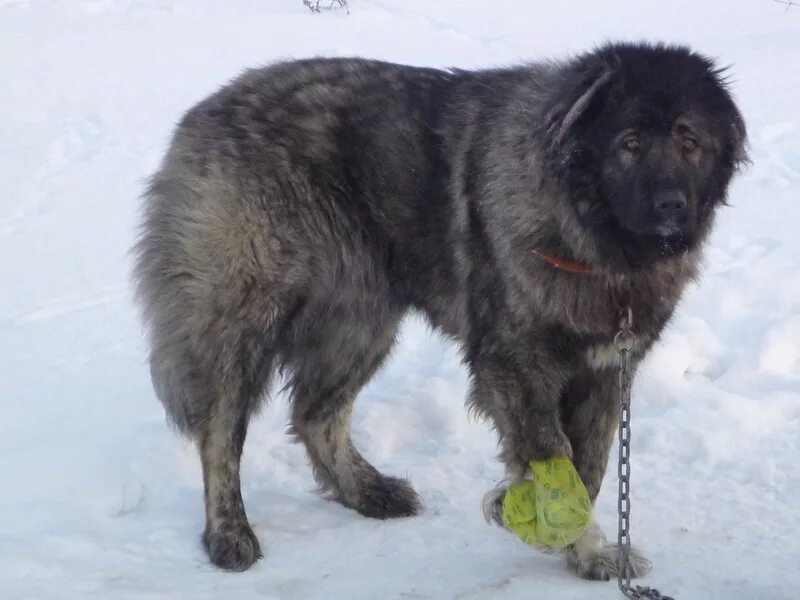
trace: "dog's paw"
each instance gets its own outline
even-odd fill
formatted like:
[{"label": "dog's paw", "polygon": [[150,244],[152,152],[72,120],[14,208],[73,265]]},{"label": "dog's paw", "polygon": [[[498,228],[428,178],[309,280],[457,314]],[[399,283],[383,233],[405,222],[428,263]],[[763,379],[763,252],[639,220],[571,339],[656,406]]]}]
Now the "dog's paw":
[{"label": "dog's paw", "polygon": [[223,569],[231,571],[245,571],[262,556],[258,539],[247,523],[237,523],[232,525],[225,525],[211,530],[207,529],[203,536],[203,542],[212,563]]},{"label": "dog's paw", "polygon": [[[484,516],[487,522],[491,524],[495,524],[506,529],[504,518],[504,502],[507,488],[503,484],[486,492],[483,498],[482,505]],[[531,546],[543,554],[559,554],[562,550],[541,544],[535,544]]]},{"label": "dog's paw", "polygon": [[505,528],[503,516],[503,504],[507,488],[503,484],[490,490],[484,495],[482,503],[483,512],[487,523],[493,523]]},{"label": "dog's paw", "polygon": [[367,517],[381,519],[390,519],[414,516],[420,513],[422,509],[421,500],[416,492],[406,480],[389,476],[379,475],[372,481],[362,487],[358,500],[354,507],[358,512]]},{"label": "dog's paw", "polygon": [[[616,578],[619,572],[618,563],[618,546],[609,543],[603,531],[596,523],[592,522],[587,528],[579,540],[567,549],[566,558],[568,568],[582,578],[592,580],[608,580],[612,578]],[[631,578],[636,578],[645,575],[651,568],[651,562],[640,552],[632,547],[629,557],[629,573]]]},{"label": "dog's paw", "polygon": [[[579,577],[590,580],[607,580],[617,577],[619,572],[618,563],[618,545],[608,544],[601,548],[581,555],[573,548],[569,549],[566,556],[569,569],[576,573]],[[632,579],[644,576],[651,570],[651,562],[639,551],[632,547],[629,557],[628,571]]]}]

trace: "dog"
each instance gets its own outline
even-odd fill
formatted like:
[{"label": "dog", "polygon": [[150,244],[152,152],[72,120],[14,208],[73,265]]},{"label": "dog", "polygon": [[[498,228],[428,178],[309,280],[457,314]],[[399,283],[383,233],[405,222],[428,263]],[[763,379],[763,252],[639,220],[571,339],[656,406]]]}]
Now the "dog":
[{"label": "dog", "polygon": [[[381,519],[417,515],[421,500],[407,481],[380,473],[354,448],[349,431],[353,401],[388,356],[404,315],[415,310],[460,347],[471,381],[468,405],[494,425],[509,482],[528,477],[528,461],[570,456],[593,502],[599,493],[617,420],[619,360],[612,341],[628,308],[633,318],[631,359],[634,370],[668,323],[687,283],[697,276],[702,248],[733,176],[746,162],[746,125],[715,62],[685,47],[644,43],[611,43],[569,59],[478,71],[420,68],[349,58],[300,60],[249,70],[187,112],[178,125],[166,155],[145,192],[142,231],[136,246],[135,280],[149,339],[152,382],[172,424],[196,441],[202,463],[206,517],[203,541],[212,562],[225,570],[244,571],[263,555],[248,521],[240,490],[239,464],[249,418],[257,411],[275,374],[283,374],[291,400],[291,433],[303,443],[320,486],[342,504],[366,516]],[[568,565],[581,577],[604,580],[616,574],[616,551],[595,523],[566,553]],[[632,575],[645,573],[648,561],[637,552],[632,558]]]}]

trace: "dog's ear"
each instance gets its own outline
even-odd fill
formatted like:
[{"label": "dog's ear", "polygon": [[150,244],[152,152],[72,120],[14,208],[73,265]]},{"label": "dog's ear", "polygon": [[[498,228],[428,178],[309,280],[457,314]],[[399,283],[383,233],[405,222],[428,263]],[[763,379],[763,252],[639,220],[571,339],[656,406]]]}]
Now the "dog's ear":
[{"label": "dog's ear", "polygon": [[558,86],[546,118],[547,130],[551,148],[556,149],[562,147],[577,124],[599,100],[608,86],[613,76],[613,70],[607,65],[603,64],[591,67],[578,73],[571,72],[563,79],[564,85]]},{"label": "dog's ear", "polygon": [[716,101],[715,106],[706,112],[716,114],[723,114],[727,116],[724,120],[725,126],[722,132],[724,142],[722,157],[723,163],[729,167],[732,173],[752,163],[747,151],[748,145],[747,129],[743,118],[730,93],[730,66],[717,67],[712,59],[701,57],[707,64],[707,80],[715,91],[723,91],[714,95],[708,95]]},{"label": "dog's ear", "polygon": [[739,170],[751,163],[747,150],[747,135],[746,126],[743,118],[736,107],[733,107],[734,113],[733,120],[730,127],[730,135],[729,142],[731,158],[735,169]]}]

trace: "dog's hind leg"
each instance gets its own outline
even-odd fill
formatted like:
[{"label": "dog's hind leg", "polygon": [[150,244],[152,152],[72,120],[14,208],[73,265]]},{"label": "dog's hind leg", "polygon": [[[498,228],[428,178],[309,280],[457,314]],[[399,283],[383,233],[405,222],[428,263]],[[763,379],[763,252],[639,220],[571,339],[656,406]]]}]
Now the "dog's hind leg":
[{"label": "dog's hind leg", "polygon": [[[206,243],[201,220],[190,228],[181,219],[163,217],[154,209],[151,227],[141,246],[138,270],[140,293],[150,327],[151,349],[151,374],[155,390],[170,418],[180,430],[197,443],[202,463],[206,517],[203,541],[214,564],[229,570],[245,570],[261,556],[258,542],[248,523],[240,490],[239,465],[249,417],[257,408],[272,372],[274,349],[274,324],[284,305],[275,291],[271,297],[253,276],[245,276],[240,252]],[[232,235],[221,235],[228,243],[250,248]],[[213,263],[216,254],[227,257],[224,270]],[[159,209],[176,205],[166,201],[155,206]],[[176,223],[177,231],[163,230],[167,225]],[[181,193],[170,193],[171,200],[182,198]],[[205,256],[205,248],[214,256]]]},{"label": "dog's hind leg", "polygon": [[[575,378],[565,392],[562,403],[565,430],[572,444],[574,464],[587,489],[593,503],[597,498],[607,466],[609,454],[618,422],[619,392],[615,370],[584,372]],[[609,543],[599,524],[592,523],[580,539],[567,549],[567,566],[582,578],[596,580],[606,580],[617,576],[617,545]],[[632,548],[630,556],[630,577],[640,577],[650,570],[650,562],[638,551]]]},{"label": "dog's hind leg", "polygon": [[262,555],[258,541],[249,524],[241,492],[240,475],[240,462],[249,418],[258,407],[272,371],[272,353],[268,345],[268,336],[244,329],[235,330],[233,321],[224,326],[213,326],[207,331],[203,343],[195,344],[195,351],[204,347],[207,359],[194,365],[194,383],[203,385],[184,386],[171,392],[192,397],[196,410],[185,420],[184,427],[197,443],[202,465],[206,522],[202,540],[212,563],[227,570],[240,571],[247,569]]},{"label": "dog's hind leg", "polygon": [[187,339],[160,345],[152,350],[151,369],[156,390],[175,423],[196,442],[202,463],[206,524],[202,540],[213,563],[227,570],[241,571],[251,566],[261,555],[259,543],[248,522],[240,488],[240,461],[249,418],[257,407],[272,370],[272,354],[266,346],[266,336],[234,328],[234,321],[226,325],[212,324],[191,345]]},{"label": "dog's hind leg", "polygon": [[225,569],[239,571],[247,569],[262,555],[259,543],[248,522],[241,493],[240,480],[240,459],[246,432],[248,414],[234,402],[230,408],[217,408],[198,434],[198,444],[203,468],[204,494],[206,513],[206,525],[203,537],[203,542],[213,563]]},{"label": "dog's hind leg", "polygon": [[[228,570],[245,570],[262,555],[257,540],[248,522],[240,489],[239,467],[248,421],[262,400],[280,351],[275,341],[308,280],[309,261],[296,224],[286,217],[283,189],[268,179],[253,181],[243,175],[247,170],[235,161],[193,170],[216,153],[197,148],[197,160],[188,160],[194,150],[185,146],[202,135],[178,136],[162,170],[155,176],[147,192],[143,232],[137,247],[136,275],[138,296],[149,328],[152,380],[157,394],[173,423],[197,443],[202,463],[206,517],[203,541],[213,563]],[[231,181],[219,174],[230,170]]]},{"label": "dog's hind leg", "polygon": [[382,475],[355,449],[350,436],[350,425],[353,403],[359,391],[381,364],[391,349],[402,312],[388,307],[382,300],[362,301],[357,304],[327,306],[316,314],[301,347],[295,349],[291,363],[292,376],[290,384],[293,398],[292,431],[304,444],[321,489],[330,493],[332,498],[366,516],[382,519],[415,515],[420,508],[418,496],[405,480]]}]

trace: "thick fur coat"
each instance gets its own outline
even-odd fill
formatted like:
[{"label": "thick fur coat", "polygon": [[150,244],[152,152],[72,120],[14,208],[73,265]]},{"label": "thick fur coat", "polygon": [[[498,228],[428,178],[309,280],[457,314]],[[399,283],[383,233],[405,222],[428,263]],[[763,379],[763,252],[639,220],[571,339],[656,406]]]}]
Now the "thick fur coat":
[{"label": "thick fur coat", "polygon": [[[348,427],[354,399],[389,354],[404,315],[414,309],[460,346],[472,380],[469,405],[496,427],[509,479],[525,478],[529,460],[570,455],[594,500],[605,472],[617,416],[617,356],[612,344],[624,305],[633,311],[634,363],[640,361],[669,320],[687,283],[697,275],[701,248],[736,168],[744,161],[745,127],[714,63],[682,47],[612,44],[570,60],[475,72],[416,68],[360,59],[317,59],[283,63],[247,72],[190,110],[178,124],[170,149],[146,192],[143,232],[137,246],[136,280],[149,333],[153,385],[171,420],[197,442],[203,465],[207,522],[203,539],[213,563],[231,570],[247,569],[262,553],[248,522],[240,491],[239,462],[247,426],[277,371],[285,375],[293,405],[291,430],[305,445],[317,479],[339,501],[367,516],[382,518],[414,515],[421,503],[407,481],[380,474],[354,448]],[[596,525],[569,552],[569,563],[582,577],[605,578],[614,573],[613,551]],[[557,268],[541,256],[557,257],[585,265],[584,274]],[[633,568],[642,573],[647,562],[637,556]]]}]

